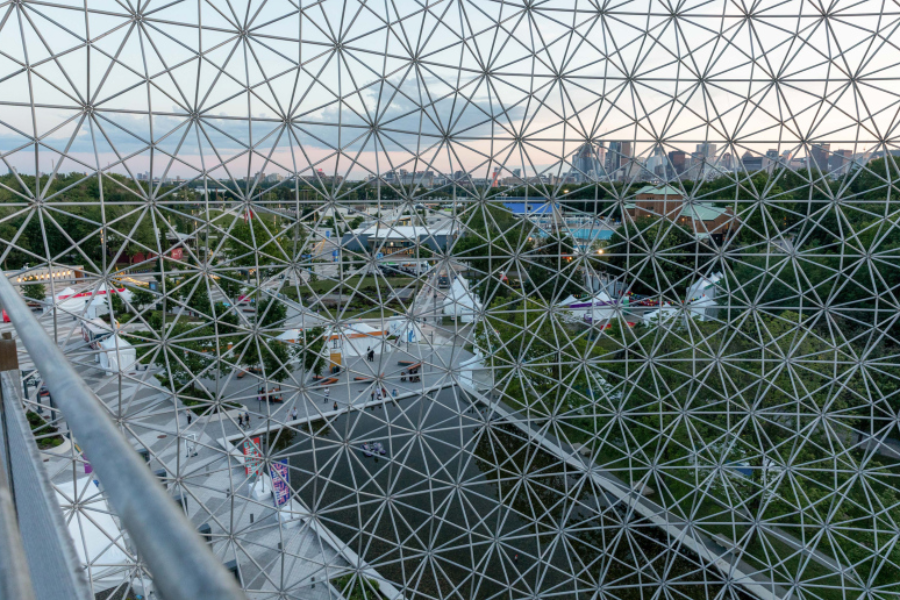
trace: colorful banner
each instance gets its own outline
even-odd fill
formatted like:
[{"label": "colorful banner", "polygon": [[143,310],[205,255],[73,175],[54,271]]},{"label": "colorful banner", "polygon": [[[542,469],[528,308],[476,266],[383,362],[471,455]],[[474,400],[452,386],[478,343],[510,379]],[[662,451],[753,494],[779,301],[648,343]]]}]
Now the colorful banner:
[{"label": "colorful banner", "polygon": [[271,464],[270,473],[272,479],[274,504],[276,508],[285,504],[289,501],[291,494],[289,483],[289,473],[287,463],[287,458]]},{"label": "colorful banner", "polygon": [[244,440],[242,448],[245,459],[245,475],[258,475],[261,463],[260,441],[260,437]]},{"label": "colorful banner", "polygon": [[101,290],[78,293],[74,294],[60,295],[56,296],[58,301],[71,299],[84,298],[124,292],[125,288],[123,287],[119,289],[114,288],[111,290]]}]

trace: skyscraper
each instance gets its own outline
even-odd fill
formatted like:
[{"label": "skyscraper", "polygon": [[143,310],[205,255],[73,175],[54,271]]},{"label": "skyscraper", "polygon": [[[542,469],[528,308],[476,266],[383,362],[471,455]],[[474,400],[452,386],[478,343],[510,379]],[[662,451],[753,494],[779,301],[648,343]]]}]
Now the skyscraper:
[{"label": "skyscraper", "polygon": [[716,154],[717,146],[715,143],[703,142],[696,145],[696,151],[692,156],[692,167],[695,169],[693,175],[698,179],[705,179],[714,175],[717,162],[717,158]]},{"label": "skyscraper", "polygon": [[707,162],[711,163],[715,161],[717,145],[714,143],[705,142],[696,145],[696,153],[702,156],[707,159]]},{"label": "skyscraper", "polygon": [[671,151],[668,155],[668,161],[667,174],[668,178],[673,179],[681,176],[686,171],[687,165],[687,154],[683,151]]},{"label": "skyscraper", "polygon": [[749,173],[754,173],[764,170],[765,158],[760,155],[754,154],[747,150],[741,158],[741,163],[745,171]]},{"label": "skyscraper", "polygon": [[848,149],[839,149],[834,151],[834,152],[829,159],[829,170],[833,175],[837,176],[845,174],[848,171],[850,162],[852,157],[852,151]]},{"label": "skyscraper", "polygon": [[588,142],[579,147],[573,156],[572,161],[574,168],[573,174],[576,180],[581,181],[596,181],[600,176],[602,171],[601,162],[601,154],[605,154],[605,150]]},{"label": "skyscraper", "polygon": [[781,166],[779,163],[781,162],[779,153],[777,149],[770,149],[766,151],[764,166],[769,172],[773,172],[777,168]]},{"label": "skyscraper", "polygon": [[633,157],[632,146],[632,141],[611,141],[608,145],[608,149],[606,157],[606,170],[610,177],[616,179],[622,179],[627,176],[631,161]]},{"label": "skyscraper", "polygon": [[823,143],[812,144],[810,151],[809,169],[816,170],[826,173],[828,171],[828,167],[830,155],[830,144]]}]

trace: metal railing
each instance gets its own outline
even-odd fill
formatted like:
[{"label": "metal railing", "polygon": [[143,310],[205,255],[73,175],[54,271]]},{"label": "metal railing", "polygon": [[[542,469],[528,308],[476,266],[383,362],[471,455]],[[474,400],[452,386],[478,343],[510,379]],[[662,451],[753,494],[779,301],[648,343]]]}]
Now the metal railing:
[{"label": "metal railing", "polygon": [[[60,501],[51,484],[33,433],[24,410],[20,371],[4,364],[0,373],[0,451],[5,467],[0,469],[0,494],[6,495],[2,509],[5,526],[0,543],[4,550],[0,555],[0,584],[8,588],[6,596],[0,591],[0,598],[53,599],[89,600],[92,596],[85,575],[85,569],[78,557],[60,506]],[[6,331],[0,342],[0,358],[15,357],[15,343]]]},{"label": "metal railing", "polygon": [[17,333],[47,385],[71,432],[88,456],[110,504],[116,513],[136,550],[151,572],[157,594],[166,600],[239,600],[245,598],[234,578],[214,556],[190,523],[168,496],[135,450],[116,427],[98,397],[91,391],[35,317],[6,277],[0,277],[0,306],[5,309]]}]

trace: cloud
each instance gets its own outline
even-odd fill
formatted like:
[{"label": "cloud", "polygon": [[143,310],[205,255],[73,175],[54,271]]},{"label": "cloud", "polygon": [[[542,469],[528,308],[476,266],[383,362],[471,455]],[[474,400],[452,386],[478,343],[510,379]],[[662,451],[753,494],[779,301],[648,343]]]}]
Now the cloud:
[{"label": "cloud", "polygon": [[[175,155],[189,163],[199,165],[198,157],[205,156],[207,168],[220,162],[217,155],[225,159],[253,150],[260,157],[289,154],[291,147],[296,151],[300,146],[315,154],[340,151],[349,156],[379,153],[418,153],[439,142],[447,135],[458,138],[475,147],[489,143],[492,137],[522,118],[525,112],[520,104],[509,108],[487,98],[471,98],[463,91],[429,95],[428,83],[406,82],[396,88],[386,84],[380,91],[370,86],[358,95],[326,104],[317,110],[297,115],[288,131],[281,120],[263,113],[250,118],[217,110],[216,114],[204,114],[194,123],[188,114],[178,115],[177,109],[160,114],[106,110],[101,106],[78,126],[78,119],[71,120],[68,126],[54,130],[52,125],[38,135],[43,151],[57,155],[65,152],[73,156],[92,157],[95,151],[106,158],[141,154]],[[29,154],[35,138],[4,130],[0,135],[0,146]],[[73,112],[44,112],[43,123],[60,123],[72,117]],[[32,130],[28,124],[18,124],[24,133]],[[379,127],[377,135],[371,124],[377,122]]]}]

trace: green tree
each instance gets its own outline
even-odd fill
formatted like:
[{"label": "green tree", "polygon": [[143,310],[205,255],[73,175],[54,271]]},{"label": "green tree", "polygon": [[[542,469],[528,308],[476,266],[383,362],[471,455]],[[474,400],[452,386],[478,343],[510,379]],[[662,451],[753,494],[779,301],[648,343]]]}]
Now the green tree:
[{"label": "green tree", "polygon": [[219,302],[214,305],[215,311],[213,321],[220,329],[220,334],[225,333],[233,333],[239,328],[240,320],[233,306],[226,305],[225,303]]},{"label": "green tree", "polygon": [[123,315],[127,312],[126,303],[118,292],[110,291],[107,295],[110,305],[112,313],[112,316],[119,316]]},{"label": "green tree", "polygon": [[572,295],[582,294],[583,288],[579,284],[584,276],[578,271],[578,264],[573,260],[574,249],[570,238],[563,239],[554,235],[550,235],[546,238],[536,238],[533,250],[529,252],[526,268],[528,288],[525,293],[541,298],[548,302],[554,302]]},{"label": "green tree", "polygon": [[229,301],[233,304],[241,294],[243,287],[240,275],[236,270],[230,270],[225,272],[221,272],[219,278],[215,281]]},{"label": "green tree", "polygon": [[257,317],[260,327],[265,328],[275,327],[283,323],[287,316],[287,307],[285,303],[275,298],[268,298],[267,300],[257,300]]},{"label": "green tree", "polygon": [[261,364],[264,378],[269,381],[282,382],[289,377],[290,373],[291,354],[287,344],[277,340],[260,340]]},{"label": "green tree", "polygon": [[320,358],[326,343],[325,336],[325,329],[321,327],[308,328],[303,330],[303,346],[300,352],[300,360],[305,372],[311,372],[315,373],[321,365]]},{"label": "green tree", "polygon": [[38,284],[33,284],[27,287],[23,288],[23,292],[25,296],[39,301],[43,301],[46,295],[46,291],[44,283],[36,283]]},{"label": "green tree", "polygon": [[145,306],[152,304],[156,299],[156,295],[148,289],[143,287],[139,287],[132,290],[132,302],[135,307],[139,309]]},{"label": "green tree", "polygon": [[187,302],[188,307],[200,315],[208,317],[212,312],[212,304],[210,299],[209,290],[202,280],[193,292]]},{"label": "green tree", "polygon": [[604,255],[606,262],[617,276],[621,274],[627,276],[634,292],[647,295],[664,295],[671,300],[680,299],[680,294],[691,283],[690,279],[696,272],[701,271],[709,261],[709,256],[701,251],[691,231],[681,224],[653,217],[641,217],[634,221],[628,220],[614,231]]},{"label": "green tree", "polygon": [[273,218],[262,216],[256,213],[251,219],[238,218],[229,233],[228,244],[228,253],[231,258],[231,264],[241,267],[261,267],[274,263],[282,263],[288,260],[289,254],[282,246],[279,229]]}]

